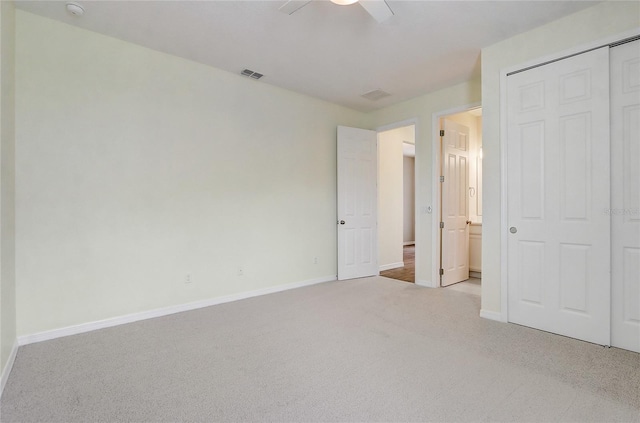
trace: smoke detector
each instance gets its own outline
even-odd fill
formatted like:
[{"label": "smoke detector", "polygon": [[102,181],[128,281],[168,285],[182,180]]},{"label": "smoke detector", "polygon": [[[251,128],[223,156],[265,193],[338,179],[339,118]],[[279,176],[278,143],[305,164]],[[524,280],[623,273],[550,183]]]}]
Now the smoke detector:
[{"label": "smoke detector", "polygon": [[78,17],[82,16],[84,13],[84,8],[78,4],[76,3],[67,3],[66,6],[66,10],[72,15]]}]

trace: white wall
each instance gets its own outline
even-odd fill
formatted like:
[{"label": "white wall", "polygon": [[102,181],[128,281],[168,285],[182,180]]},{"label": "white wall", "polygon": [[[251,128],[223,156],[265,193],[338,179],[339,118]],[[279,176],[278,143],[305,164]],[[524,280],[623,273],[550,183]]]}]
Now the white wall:
[{"label": "white wall", "polygon": [[394,129],[389,131],[378,133],[378,229],[379,265],[381,270],[385,270],[403,266],[403,153],[402,147],[403,141],[401,130]]},{"label": "white wall", "polygon": [[414,222],[415,218],[415,157],[405,156],[403,158],[403,244],[412,243],[415,241],[415,226]]},{"label": "white wall", "polygon": [[436,286],[437,281],[433,280],[433,268],[432,227],[437,216],[433,213],[428,213],[427,207],[437,205],[432,203],[433,183],[432,154],[433,142],[439,140],[435,133],[438,123],[433,127],[433,114],[459,107],[480,102],[480,80],[475,80],[462,83],[427,95],[422,96],[370,113],[374,123],[378,127],[412,119],[417,121],[415,132],[416,156],[415,160],[416,174],[416,217],[415,221],[416,229],[416,284]]},{"label": "white wall", "polygon": [[483,207],[482,310],[486,315],[501,316],[501,262],[500,258],[501,240],[501,225],[500,109],[500,71],[505,68],[519,65],[550,54],[556,53],[635,28],[640,27],[640,2],[620,2],[615,1],[601,3],[582,11],[488,47],[482,50],[482,97],[483,119]]},{"label": "white wall", "polygon": [[14,183],[15,171],[14,78],[15,28],[15,14],[13,2],[1,1],[0,6],[0,154],[0,372],[4,369],[11,355],[13,347],[16,341],[16,295],[14,253],[15,255],[15,187]]},{"label": "white wall", "polygon": [[[18,335],[25,335],[118,316],[294,282],[335,277],[336,267],[336,125],[368,127],[366,115],[236,75],[17,10],[16,49],[16,251]],[[185,274],[190,273],[193,282],[185,284]]]}]

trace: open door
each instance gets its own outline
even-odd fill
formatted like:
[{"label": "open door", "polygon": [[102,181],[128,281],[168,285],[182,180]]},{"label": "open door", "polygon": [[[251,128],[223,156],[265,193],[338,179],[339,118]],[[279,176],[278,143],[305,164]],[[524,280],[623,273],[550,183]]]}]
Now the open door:
[{"label": "open door", "polygon": [[377,218],[377,135],[375,131],[339,126],[337,130],[337,207],[338,279],[341,280],[378,275]]},{"label": "open door", "polygon": [[469,162],[469,139],[470,129],[466,126],[444,119],[444,134],[442,134],[443,170],[442,200],[441,235],[442,244],[441,253],[441,286],[446,286],[469,279],[469,217],[468,210]]}]

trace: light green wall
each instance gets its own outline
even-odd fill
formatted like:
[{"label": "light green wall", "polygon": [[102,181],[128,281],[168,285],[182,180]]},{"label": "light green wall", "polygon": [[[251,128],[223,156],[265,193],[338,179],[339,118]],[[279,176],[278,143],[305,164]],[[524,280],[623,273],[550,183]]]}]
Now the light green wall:
[{"label": "light green wall", "polygon": [[640,2],[622,2],[614,1],[601,3],[595,6],[493,45],[482,50],[482,96],[483,118],[483,219],[482,310],[491,313],[501,313],[501,271],[500,250],[501,246],[500,233],[501,218],[500,207],[501,202],[500,129],[500,73],[502,69],[519,65],[546,56],[557,53],[636,28],[640,27]]},{"label": "light green wall", "polygon": [[415,164],[415,160],[413,156],[403,156],[403,237],[402,239],[403,243],[411,243],[415,242]]},{"label": "light green wall", "polygon": [[16,340],[16,289],[14,260],[15,256],[15,228],[14,209],[15,205],[14,184],[15,169],[14,84],[15,15],[13,2],[0,1],[0,148],[0,372],[4,369]]},{"label": "light green wall", "polygon": [[445,89],[370,113],[376,127],[387,125],[410,119],[416,119],[416,131],[415,135],[416,145],[415,171],[416,211],[415,221],[416,241],[416,280],[419,284],[428,285],[437,284],[439,281],[433,281],[432,270],[433,270],[432,225],[437,216],[435,211],[430,214],[425,211],[426,207],[433,206],[432,199],[433,169],[432,162],[432,147],[434,140],[434,129],[432,125],[433,114],[455,108],[480,102],[480,81],[469,81]]},{"label": "light green wall", "polygon": [[404,195],[403,188],[403,139],[407,131],[404,127],[384,132],[378,134],[378,234],[379,266],[385,269],[403,262],[403,199]]},{"label": "light green wall", "polygon": [[[17,11],[16,98],[16,213],[18,336],[144,311],[284,284],[331,277],[336,275],[336,126],[368,127],[368,118],[364,114],[259,82],[21,11]],[[183,283],[188,272],[193,283]]]}]

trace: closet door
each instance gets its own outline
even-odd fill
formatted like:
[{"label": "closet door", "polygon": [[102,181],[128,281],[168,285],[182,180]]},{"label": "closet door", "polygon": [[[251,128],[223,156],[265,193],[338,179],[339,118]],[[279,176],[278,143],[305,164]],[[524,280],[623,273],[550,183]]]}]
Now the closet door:
[{"label": "closet door", "polygon": [[610,344],[610,219],[604,211],[610,208],[609,77],[609,48],[605,47],[507,76],[507,139],[508,279],[508,321],[604,345]]},{"label": "closet door", "polygon": [[611,203],[612,256],[612,308],[611,345],[640,353],[640,40],[611,48],[611,176],[612,180]]}]

